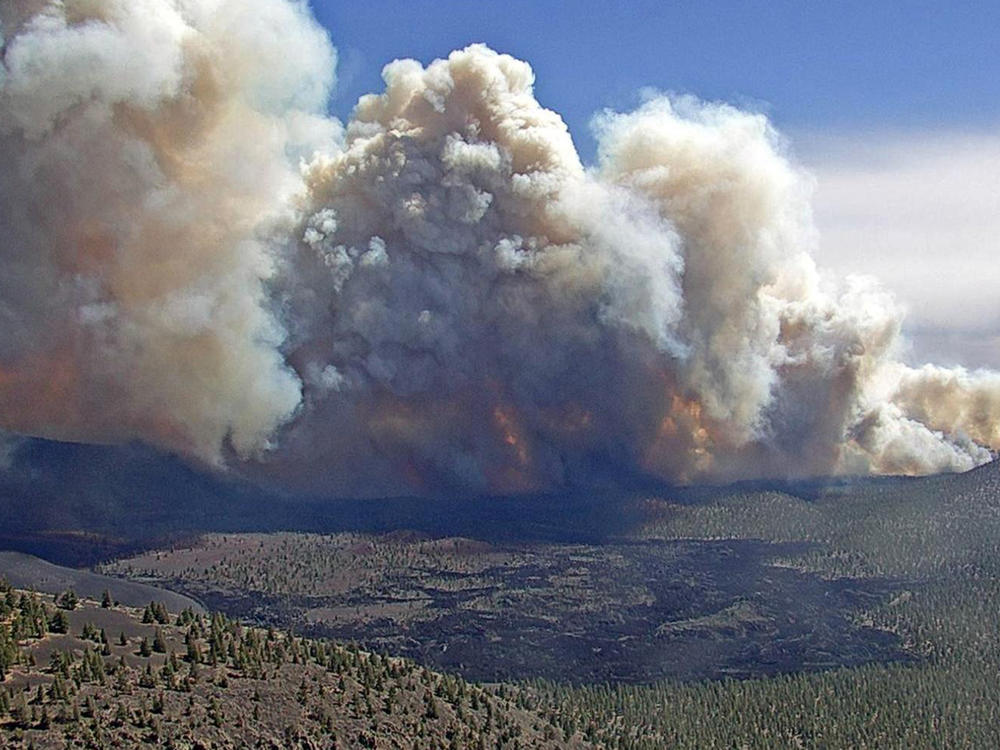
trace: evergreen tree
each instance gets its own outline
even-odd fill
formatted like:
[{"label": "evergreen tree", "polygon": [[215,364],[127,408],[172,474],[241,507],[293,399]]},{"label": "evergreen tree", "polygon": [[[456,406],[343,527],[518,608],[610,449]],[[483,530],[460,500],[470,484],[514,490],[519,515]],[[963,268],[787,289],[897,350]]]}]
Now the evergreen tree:
[{"label": "evergreen tree", "polygon": [[77,596],[71,587],[61,594],[60,594],[56,601],[57,606],[63,609],[71,611],[76,609],[79,601]]}]

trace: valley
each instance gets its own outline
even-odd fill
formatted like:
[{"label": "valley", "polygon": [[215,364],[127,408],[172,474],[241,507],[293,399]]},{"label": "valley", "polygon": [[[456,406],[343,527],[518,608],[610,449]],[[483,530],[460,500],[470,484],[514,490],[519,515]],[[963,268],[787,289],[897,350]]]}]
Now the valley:
[{"label": "valley", "polygon": [[[229,514],[189,516],[183,503],[170,506],[131,536],[105,524],[112,508],[80,526],[59,526],[57,504],[21,538],[86,538],[118,553],[91,560],[92,570],[50,568],[7,553],[0,560],[47,581],[130,587],[185,596],[238,628],[294,634],[285,637],[404,660],[428,672],[515,697],[512,709],[531,713],[530,725],[558,746],[625,748],[691,747],[988,747],[999,743],[1000,645],[1000,467],[992,463],[972,472],[915,479],[743,484],[724,487],[676,488],[637,486],[591,493],[469,501],[453,498],[388,500],[383,504],[312,500],[283,503],[241,490],[228,495]],[[348,736],[371,736],[378,747],[393,746],[382,720],[363,711],[348,722]],[[226,706],[242,677],[230,670],[227,679],[204,684],[205,725],[214,702]],[[402,746],[439,747],[460,731],[483,734],[483,722],[459,730],[453,723]],[[30,712],[8,716],[8,737],[28,737],[42,720]],[[38,680],[8,677],[4,684],[12,700]],[[305,731],[318,747],[333,747],[321,721]],[[161,483],[160,492],[184,496],[187,477]],[[512,718],[503,747],[526,747],[510,728],[529,725]],[[338,682],[323,688],[325,700],[344,705]],[[235,746],[240,729],[217,735],[219,747]],[[53,679],[47,650],[32,668]],[[140,701],[133,726],[150,730]],[[115,472],[104,478],[115,498]],[[129,721],[105,712],[109,723]]]}]

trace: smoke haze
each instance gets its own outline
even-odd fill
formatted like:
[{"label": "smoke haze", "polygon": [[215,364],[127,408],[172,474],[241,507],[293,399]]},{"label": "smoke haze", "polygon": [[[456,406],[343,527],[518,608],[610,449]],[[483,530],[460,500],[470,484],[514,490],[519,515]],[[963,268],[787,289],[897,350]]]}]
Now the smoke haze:
[{"label": "smoke haze", "polygon": [[336,54],[304,4],[272,0],[252,4],[223,0],[20,0],[2,6],[3,66],[0,70],[0,263],[0,429],[90,442],[134,439],[293,485],[357,495],[465,490],[501,492],[541,490],[583,480],[596,465],[678,481],[834,473],[919,473],[969,469],[1000,447],[1000,373],[902,364],[901,311],[889,292],[871,278],[833,279],[816,268],[810,178],[787,159],[782,142],[763,116],[691,99],[652,97],[636,111],[598,116],[599,164],[584,168],[561,118],[534,100],[530,65],[476,44],[426,66],[405,59],[386,65],[384,93],[362,97],[346,126],[324,115]]},{"label": "smoke haze", "polygon": [[913,347],[905,358],[911,362],[935,361],[994,368],[1000,367],[1000,348],[997,337],[1000,308],[995,292],[1000,282],[1000,270],[993,261],[1000,232],[1000,137],[990,132],[932,131],[869,133],[852,139],[806,132],[796,135],[795,148],[817,176],[816,221],[823,238],[816,255],[819,264],[841,274],[864,271],[887,281],[907,312],[904,330]]}]

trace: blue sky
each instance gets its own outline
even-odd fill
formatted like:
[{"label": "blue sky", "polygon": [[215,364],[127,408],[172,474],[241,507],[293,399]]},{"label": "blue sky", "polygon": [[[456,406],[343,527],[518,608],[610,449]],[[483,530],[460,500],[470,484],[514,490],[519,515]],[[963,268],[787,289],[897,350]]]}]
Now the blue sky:
[{"label": "blue sky", "polygon": [[332,108],[345,117],[360,94],[379,90],[381,66],[397,57],[413,57],[425,63],[472,42],[481,42],[529,61],[536,71],[538,99],[564,116],[586,160],[595,150],[586,125],[592,113],[605,107],[624,109],[634,107],[640,88],[649,87],[729,101],[765,111],[784,130],[990,126],[1000,118],[1000,2],[808,2],[803,0],[667,2],[482,2],[447,0],[336,2],[313,0],[314,11],[340,51],[340,81]]},{"label": "blue sky", "polygon": [[1000,209],[1000,2],[810,2],[806,0],[663,2],[434,1],[352,3],[311,0],[315,15],[327,27],[339,53],[339,80],[331,110],[345,120],[360,94],[381,91],[380,68],[394,58],[411,57],[425,63],[477,41],[530,62],[536,72],[536,97],[565,118],[584,161],[592,164],[596,146],[587,126],[593,114],[605,108],[632,110],[645,87],[727,102],[765,113],[789,138],[795,158],[817,178],[814,204],[821,240],[816,259],[835,274],[868,273],[881,277],[910,311],[906,328],[914,345],[910,361],[1000,367]]}]

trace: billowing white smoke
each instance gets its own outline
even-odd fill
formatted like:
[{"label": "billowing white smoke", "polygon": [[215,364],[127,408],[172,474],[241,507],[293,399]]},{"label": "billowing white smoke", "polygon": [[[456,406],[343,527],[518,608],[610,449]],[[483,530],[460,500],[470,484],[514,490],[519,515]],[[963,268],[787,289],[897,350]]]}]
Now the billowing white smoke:
[{"label": "billowing white smoke", "polygon": [[0,417],[5,427],[31,433],[85,439],[141,438],[218,461],[224,441],[246,457],[267,447],[275,429],[293,414],[300,400],[300,383],[279,352],[284,333],[270,310],[263,283],[276,271],[266,236],[288,218],[287,201],[302,186],[295,159],[334,137],[336,127],[322,116],[332,80],[334,57],[327,38],[300,6],[279,0],[250,3],[233,0],[16,0],[0,5],[4,49],[0,81],[0,263]]},{"label": "billowing white smoke", "polygon": [[345,132],[321,114],[332,74],[334,52],[300,5],[278,0],[252,4],[214,0],[20,2],[3,11],[4,68],[0,101],[0,221],[5,231],[0,289],[0,428],[94,440],[137,437],[216,462],[232,448],[249,470],[337,492],[367,494],[448,489],[516,492],[587,480],[593,470],[640,471],[672,480],[839,472],[923,472],[971,468],[1000,446],[1000,374],[905,367],[897,361],[901,315],[887,291],[865,278],[836,283],[816,271],[808,179],[791,167],[765,118],[723,106],[660,97],[631,114],[599,117],[600,159],[596,169],[583,168],[562,119],[535,102],[529,65],[476,45],[426,67],[404,60],[385,67],[386,93],[362,98]]}]

